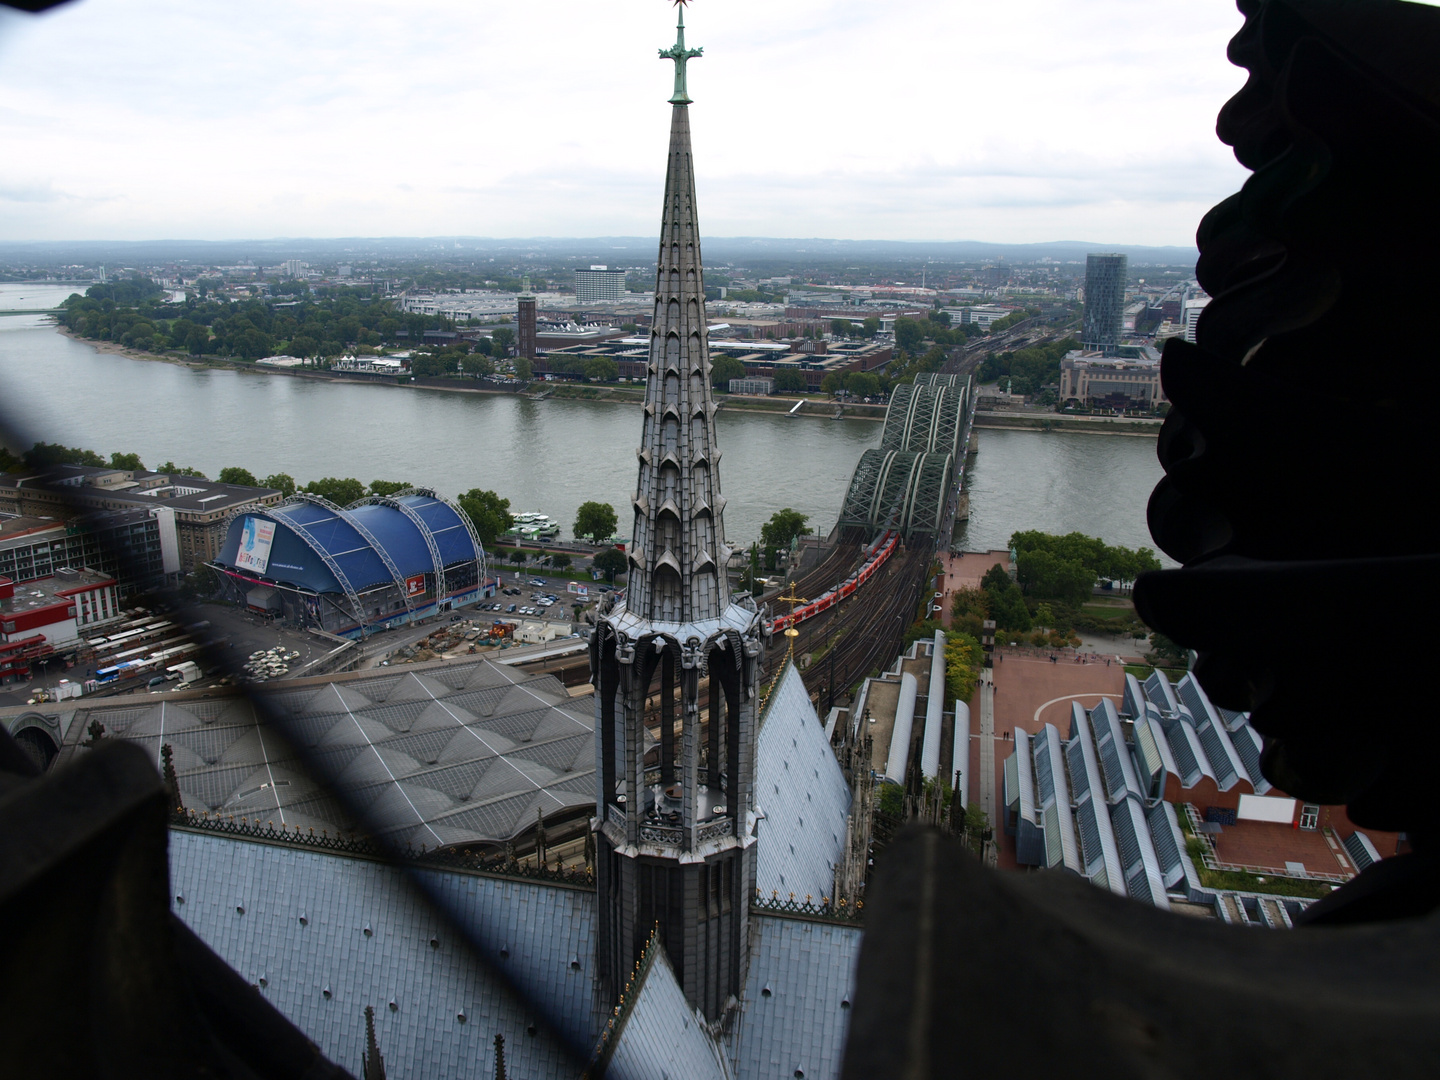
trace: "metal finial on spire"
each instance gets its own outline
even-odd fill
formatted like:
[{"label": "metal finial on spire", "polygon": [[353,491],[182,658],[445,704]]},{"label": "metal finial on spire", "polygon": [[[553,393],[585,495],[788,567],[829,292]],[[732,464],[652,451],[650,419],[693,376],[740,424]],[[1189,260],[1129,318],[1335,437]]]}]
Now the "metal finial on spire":
[{"label": "metal finial on spire", "polygon": [[689,59],[703,56],[703,48],[687,49],[685,45],[684,34],[683,13],[685,0],[676,0],[679,17],[677,25],[677,43],[668,50],[664,49],[659,50],[659,58],[673,60],[675,64],[675,73],[674,92],[669,102],[678,105],[688,105],[691,101],[686,88],[686,64]]}]

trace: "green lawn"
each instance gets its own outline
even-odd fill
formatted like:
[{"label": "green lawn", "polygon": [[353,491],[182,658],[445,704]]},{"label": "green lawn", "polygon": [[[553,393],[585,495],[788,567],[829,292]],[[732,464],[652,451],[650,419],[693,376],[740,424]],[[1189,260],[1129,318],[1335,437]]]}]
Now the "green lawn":
[{"label": "green lawn", "polygon": [[1334,887],[1326,882],[1279,877],[1266,876],[1263,881],[1258,876],[1238,871],[1216,871],[1205,868],[1202,864],[1196,863],[1196,869],[1202,885],[1214,889],[1319,899],[1329,895]]},{"label": "green lawn", "polygon": [[[1127,673],[1133,675],[1142,682],[1156,669],[1148,665],[1126,665],[1125,669]],[[1173,683],[1187,674],[1187,670],[1182,668],[1161,668]]]},{"label": "green lawn", "polygon": [[1133,605],[1126,603],[1114,603],[1090,602],[1082,605],[1082,611],[1092,617],[1105,619],[1118,618],[1130,619],[1135,615]]}]

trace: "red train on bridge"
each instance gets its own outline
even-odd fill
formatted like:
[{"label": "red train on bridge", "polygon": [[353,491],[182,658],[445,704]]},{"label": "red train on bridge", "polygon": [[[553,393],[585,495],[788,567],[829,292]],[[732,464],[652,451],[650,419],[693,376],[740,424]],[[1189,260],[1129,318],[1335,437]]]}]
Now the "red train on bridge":
[{"label": "red train on bridge", "polygon": [[883,535],[860,570],[836,587],[820,597],[795,608],[791,613],[776,617],[772,622],[772,631],[780,632],[827,610],[851,596],[875,575],[898,547],[900,536],[897,531],[890,531]]}]

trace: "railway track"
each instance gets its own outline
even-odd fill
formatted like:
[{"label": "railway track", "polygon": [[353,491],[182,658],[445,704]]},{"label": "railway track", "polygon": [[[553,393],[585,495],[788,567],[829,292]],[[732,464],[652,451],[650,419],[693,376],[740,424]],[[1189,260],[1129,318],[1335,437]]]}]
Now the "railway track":
[{"label": "railway track", "polygon": [[[855,683],[898,654],[906,628],[911,624],[927,586],[932,555],[929,544],[897,553],[865,587],[839,605],[799,624],[794,646],[797,665],[807,654],[812,658],[801,674],[811,695],[819,694],[822,713]],[[777,634],[775,646],[767,659],[764,678],[767,683],[774,678],[785,658],[784,644]],[[835,583],[832,579],[822,582],[827,589]]]}]

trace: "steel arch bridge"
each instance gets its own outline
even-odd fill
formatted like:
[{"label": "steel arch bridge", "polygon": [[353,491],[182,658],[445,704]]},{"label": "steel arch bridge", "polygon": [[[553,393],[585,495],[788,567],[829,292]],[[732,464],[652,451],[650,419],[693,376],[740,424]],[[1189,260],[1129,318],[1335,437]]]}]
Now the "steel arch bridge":
[{"label": "steel arch bridge", "polygon": [[919,453],[881,448],[868,450],[862,455],[843,504],[839,519],[840,526],[861,526],[872,529],[884,527],[898,530],[908,539],[918,533],[936,533],[942,521],[953,474],[953,455],[946,453]]},{"label": "steel arch bridge", "polygon": [[902,384],[894,388],[887,412],[881,443],[881,449],[910,452],[959,454],[958,442],[967,412],[970,380],[953,375],[921,373],[912,384]]},{"label": "steel arch bridge", "polygon": [[970,403],[971,385],[968,377],[923,372],[912,384],[901,384],[892,391],[879,449],[866,450],[857,466],[841,510],[839,525],[897,529],[908,539],[916,533],[936,533],[942,521],[950,490],[956,479],[956,463]]}]

